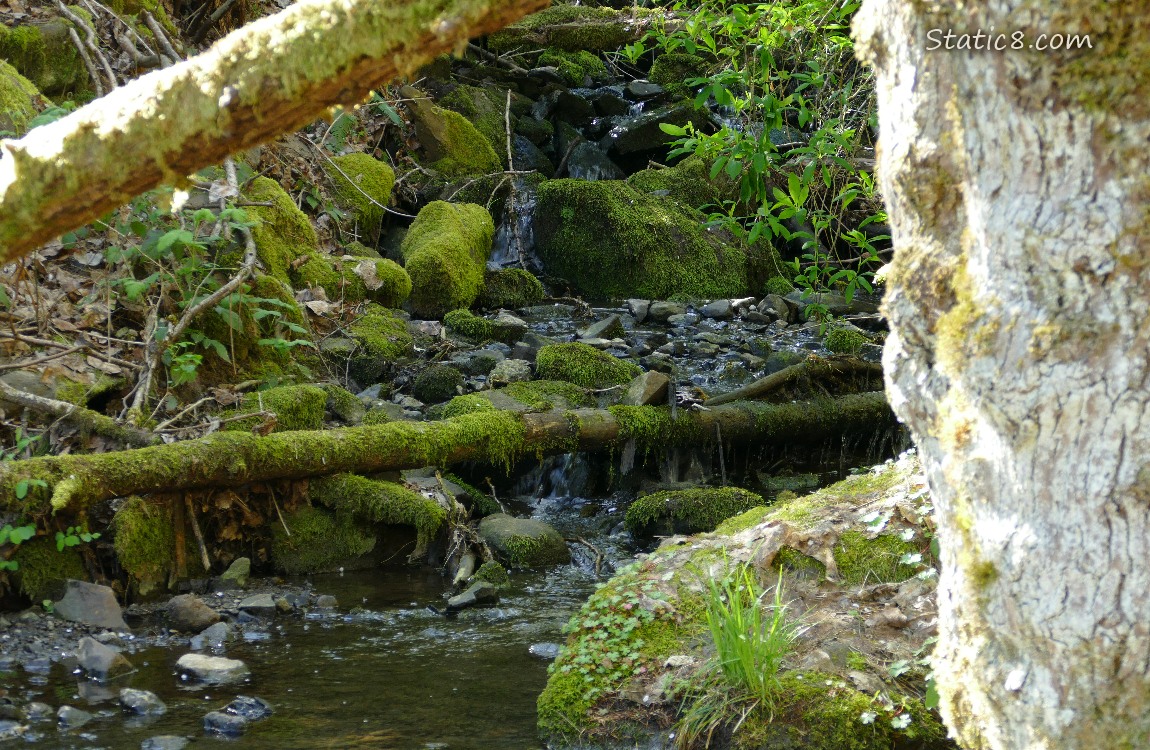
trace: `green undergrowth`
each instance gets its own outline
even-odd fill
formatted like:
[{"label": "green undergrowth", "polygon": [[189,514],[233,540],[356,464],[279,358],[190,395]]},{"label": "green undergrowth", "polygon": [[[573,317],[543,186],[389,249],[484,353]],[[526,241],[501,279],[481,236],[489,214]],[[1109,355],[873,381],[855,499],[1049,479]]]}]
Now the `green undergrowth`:
[{"label": "green undergrowth", "polygon": [[413,558],[423,555],[446,520],[446,511],[436,502],[399,484],[372,480],[354,474],[344,473],[311,480],[308,493],[316,501],[341,513],[349,513],[364,521],[412,526],[417,534],[416,550],[412,554]]}]

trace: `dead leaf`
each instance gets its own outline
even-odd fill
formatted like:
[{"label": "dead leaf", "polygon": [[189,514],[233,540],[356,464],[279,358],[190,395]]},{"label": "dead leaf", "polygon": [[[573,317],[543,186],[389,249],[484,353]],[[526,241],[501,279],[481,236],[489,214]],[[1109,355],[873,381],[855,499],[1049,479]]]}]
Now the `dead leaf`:
[{"label": "dead leaf", "polygon": [[123,369],[116,365],[103,361],[92,356],[87,356],[85,359],[86,363],[92,368],[109,375],[117,375],[122,374]]},{"label": "dead leaf", "polygon": [[382,286],[383,282],[377,275],[377,266],[375,261],[370,259],[363,259],[354,267],[354,273],[363,280],[368,290],[373,291],[378,289]]},{"label": "dead leaf", "polygon": [[304,303],[308,310],[317,315],[325,315],[330,314],[337,310],[340,305],[324,300],[311,300]]}]

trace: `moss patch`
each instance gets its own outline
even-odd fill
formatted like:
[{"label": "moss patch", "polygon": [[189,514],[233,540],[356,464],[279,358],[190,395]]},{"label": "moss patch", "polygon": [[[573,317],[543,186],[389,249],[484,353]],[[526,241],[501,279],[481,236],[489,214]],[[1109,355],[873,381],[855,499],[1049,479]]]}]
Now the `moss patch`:
[{"label": "moss patch", "polygon": [[851,328],[843,327],[836,327],[828,331],[825,337],[824,342],[829,351],[842,354],[857,354],[868,341],[863,334]]},{"label": "moss patch", "polygon": [[516,309],[537,304],[544,298],[544,289],[538,278],[524,269],[512,268],[485,272],[483,286],[475,306],[484,309]]},{"label": "moss patch", "polygon": [[257,249],[257,254],[267,273],[285,283],[292,284],[294,275],[299,279],[299,272],[291,269],[291,263],[303,254],[319,254],[319,243],[314,228],[304,213],[298,209],[290,197],[277,182],[265,177],[258,177],[245,189],[245,199],[254,202],[269,202],[271,206],[251,206],[244,209],[255,224],[251,230]]},{"label": "moss patch", "polygon": [[275,524],[270,550],[272,561],[278,569],[289,575],[308,574],[335,570],[345,562],[371,551],[375,547],[376,539],[364,531],[350,514],[332,514],[318,508],[304,507],[285,516],[285,523],[292,533],[289,537],[285,532],[282,524]]},{"label": "moss patch", "polygon": [[368,356],[393,361],[401,357],[411,355],[414,350],[414,340],[408,331],[406,321],[396,315],[389,309],[373,304],[368,304],[364,311],[349,328],[352,337],[361,345]]},{"label": "moss patch", "polygon": [[900,560],[903,555],[920,551],[914,544],[904,541],[896,534],[880,534],[872,539],[862,532],[853,530],[843,533],[833,551],[842,581],[852,584],[863,584],[901,582],[915,575],[919,569],[914,566],[902,564]]},{"label": "moss patch", "polygon": [[760,505],[722,521],[715,529],[715,533],[730,535],[740,532],[758,525],[764,521],[769,511],[768,507]]},{"label": "moss patch", "polygon": [[740,488],[727,487],[723,488],[700,488],[685,490],[656,492],[636,499],[628,509],[624,523],[632,534],[643,536],[674,533],[689,534],[715,530],[721,522],[764,503],[760,496]]},{"label": "moss patch", "polygon": [[490,214],[481,206],[473,204],[453,204],[437,201],[425,206],[412,224],[400,246],[412,284],[411,305],[415,314],[439,319],[450,310],[470,307],[477,297],[483,283],[485,264],[490,253],[494,234],[494,225]]},{"label": "moss patch", "polygon": [[486,398],[479,394],[467,394],[454,397],[449,403],[445,405],[441,413],[442,419],[448,419],[472,413],[496,411],[496,407]]},{"label": "moss patch", "polygon": [[365,407],[358,397],[342,387],[334,384],[323,384],[319,386],[327,396],[325,407],[336,419],[348,424],[359,424],[365,417]]},{"label": "moss patch", "polygon": [[114,516],[112,527],[114,531],[114,546],[119,563],[142,596],[165,585],[174,561],[175,540],[170,511],[166,503],[150,503],[136,495],[127,499]]},{"label": "moss patch", "polygon": [[[328,397],[324,390],[315,386],[302,385],[298,386],[281,386],[245,395],[238,413],[253,412],[261,410],[272,412],[277,419],[273,432],[300,430],[314,430],[323,427],[325,406]],[[228,423],[224,428],[228,430],[249,430],[263,422],[261,417],[254,416],[249,418]]]},{"label": "moss patch", "polygon": [[642,372],[639,367],[582,343],[569,343],[548,345],[541,348],[536,357],[536,374],[542,379],[566,381],[587,388],[600,389],[627,383]]},{"label": "moss patch", "polygon": [[590,52],[583,50],[573,52],[551,49],[540,55],[537,62],[538,66],[548,66],[556,68],[568,85],[575,86],[583,86],[587,77],[597,81],[606,79],[608,75],[606,67],[601,58]]},{"label": "moss patch", "polygon": [[330,273],[323,270],[322,265],[315,266],[320,275],[311,282],[311,286],[323,286],[329,298],[355,302],[369,300],[384,307],[398,308],[408,299],[413,284],[405,269],[394,261],[378,258],[347,256],[329,259],[321,255],[318,261],[331,267]]},{"label": "moss patch", "polygon": [[524,328],[519,325],[504,324],[481,316],[476,315],[465,309],[451,311],[445,314],[443,320],[445,325],[450,332],[476,342],[491,341],[498,341],[506,343],[515,343],[524,332]]},{"label": "moss patch", "polygon": [[566,563],[570,561],[570,552],[564,540],[555,529],[544,523],[530,519],[516,518],[500,513],[486,516],[480,523],[479,534],[495,553],[512,568],[534,568]]},{"label": "moss patch", "polygon": [[499,587],[505,586],[510,582],[510,577],[507,570],[500,564],[493,560],[489,560],[481,565],[474,575],[474,580],[479,581],[485,581]]},{"label": "moss patch", "polygon": [[352,474],[344,473],[312,480],[308,488],[311,498],[340,513],[349,513],[365,521],[412,526],[417,534],[416,550],[412,554],[413,558],[423,555],[446,519],[446,512],[438,503],[396,483],[376,481]]},{"label": "moss patch", "polygon": [[360,236],[374,236],[379,230],[395,181],[395,174],[390,165],[365,153],[354,153],[333,157],[330,164],[324,161],[324,168],[330,181],[337,204],[350,211],[358,224]]},{"label": "moss patch", "polygon": [[783,276],[779,276],[768,279],[763,286],[763,294],[775,294],[784,297],[795,290],[793,283]]},{"label": "moss patch", "polygon": [[596,406],[596,399],[587,393],[585,389],[570,382],[555,380],[537,380],[510,384],[497,391],[505,393],[521,403],[538,410],[548,410],[558,408],[571,409]]},{"label": "moss patch", "polygon": [[[500,167],[506,166],[506,108],[505,92],[494,91],[466,85],[459,85],[439,101],[440,106],[459,114],[480,133],[491,147],[493,155],[497,157]],[[486,153],[478,164],[472,166],[488,165]],[[496,170],[480,168],[480,174]],[[513,127],[516,118],[512,115]]]},{"label": "moss patch", "polygon": [[586,50],[599,52],[616,50],[640,38],[646,31],[642,21],[651,12],[636,8],[627,14],[608,8],[571,5],[557,5],[526,17],[488,37],[488,47],[498,53],[519,50],[546,48],[571,51]]},{"label": "moss patch", "polygon": [[55,539],[40,536],[18,546],[10,559],[19,565],[18,573],[20,590],[34,602],[38,603],[45,599],[54,599],[63,593],[65,580],[72,579],[86,581],[89,577],[79,552],[76,548],[65,548],[62,552],[57,550]]},{"label": "moss patch", "polygon": [[50,104],[29,80],[22,76],[9,64],[0,59],[0,131],[7,131],[20,137],[27,131],[28,123],[46,106]]},{"label": "moss patch", "polygon": [[701,57],[692,54],[672,52],[660,55],[652,65],[648,78],[653,83],[660,85],[674,97],[688,97],[694,92],[686,85],[685,80],[703,77],[706,73],[708,68],[707,62]]},{"label": "moss patch", "polygon": [[441,364],[433,364],[422,372],[416,379],[413,385],[413,394],[420,400],[426,403],[441,403],[455,397],[464,382],[464,377],[458,369],[449,365]]},{"label": "moss patch", "polygon": [[[89,90],[89,76],[81,58],[70,38],[69,31],[75,24],[65,19],[59,18],[42,25],[28,25],[13,27],[0,25],[0,57],[7,61],[38,90],[50,96],[79,98]],[[72,7],[83,18],[89,15],[85,9]]]}]

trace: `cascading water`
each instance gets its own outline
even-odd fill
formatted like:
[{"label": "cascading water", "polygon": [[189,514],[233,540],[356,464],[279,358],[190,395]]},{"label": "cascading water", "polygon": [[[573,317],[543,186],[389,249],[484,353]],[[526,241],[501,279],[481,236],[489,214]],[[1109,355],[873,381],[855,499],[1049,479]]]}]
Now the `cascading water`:
[{"label": "cascading water", "polygon": [[505,203],[504,212],[494,238],[492,251],[487,265],[494,270],[514,265],[523,265],[529,268],[539,268],[540,264],[535,254],[533,223],[537,197],[535,187],[522,178],[514,178],[512,194]]}]

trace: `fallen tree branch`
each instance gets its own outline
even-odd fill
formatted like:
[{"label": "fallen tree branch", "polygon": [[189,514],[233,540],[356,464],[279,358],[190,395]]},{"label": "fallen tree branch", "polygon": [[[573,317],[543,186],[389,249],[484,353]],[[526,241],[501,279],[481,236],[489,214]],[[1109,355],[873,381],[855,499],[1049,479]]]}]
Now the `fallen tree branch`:
[{"label": "fallen tree branch", "polygon": [[883,373],[881,364],[869,362],[852,357],[839,356],[826,358],[810,359],[791,366],[767,376],[739,389],[706,400],[706,406],[710,407],[741,400],[749,400],[762,398],[802,378],[816,380],[830,376],[850,375],[855,374],[882,378]]},{"label": "fallen tree branch", "polygon": [[187,176],[234,153],[264,143],[281,133],[301,128],[336,104],[355,105],[380,86],[466,44],[467,39],[487,34],[547,5],[546,0],[415,0],[388,4],[367,0],[302,0],[281,12],[248,25],[227,36],[202,55],[136,79],[54,123],[34,129],[20,140],[0,142],[0,264],[21,256],[62,233],[95,220],[139,194],[162,184],[182,184]]},{"label": "fallen tree branch", "polygon": [[[480,412],[438,422],[407,422],[320,431],[280,432],[261,437],[250,432],[229,431],[179,443],[103,454],[42,457],[0,464],[0,504],[28,516],[66,509],[76,513],[96,502],[134,494],[173,493],[188,489],[351,472],[364,473],[447,465],[463,461],[482,461],[509,468],[519,455],[615,449],[634,438],[647,450],[706,442],[720,422],[727,444],[795,441],[797,436],[813,441],[887,427],[891,416],[884,394],[878,392],[814,401],[780,404],[741,402],[703,411],[683,412],[673,421],[667,407],[621,407],[538,413]],[[25,479],[45,482],[22,500],[15,500],[15,484]]]},{"label": "fallen tree branch", "polygon": [[124,445],[135,447],[141,447],[155,444],[161,441],[158,436],[120,423],[110,417],[74,404],[28,393],[14,388],[0,380],[0,401],[5,401],[37,412],[54,416],[81,429],[108,437]]}]

